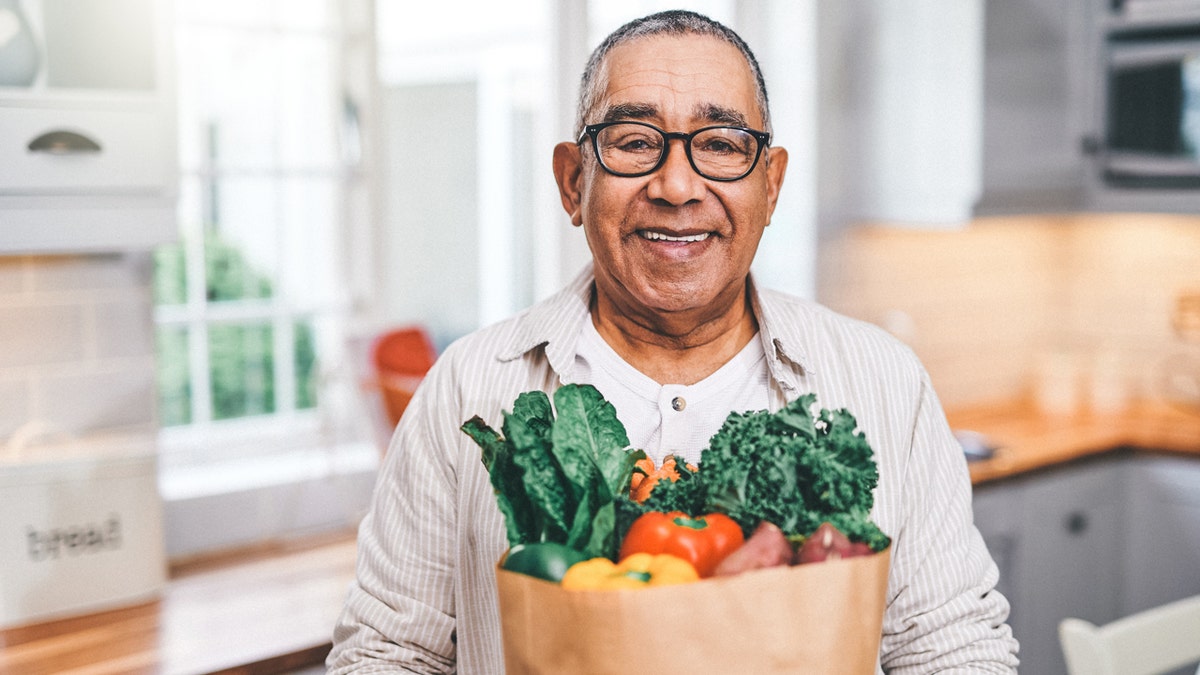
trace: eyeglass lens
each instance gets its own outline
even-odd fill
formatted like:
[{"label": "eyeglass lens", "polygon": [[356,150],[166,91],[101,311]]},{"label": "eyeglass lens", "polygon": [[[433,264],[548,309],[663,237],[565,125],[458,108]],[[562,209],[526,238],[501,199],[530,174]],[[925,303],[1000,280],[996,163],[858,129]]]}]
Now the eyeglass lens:
[{"label": "eyeglass lens", "polygon": [[[596,144],[600,160],[608,170],[621,174],[644,174],[656,169],[666,146],[666,139],[661,131],[649,126],[633,123],[619,123],[601,129],[596,136]],[[757,139],[745,130],[729,127],[717,127],[701,131],[690,139],[689,150],[694,167],[702,176],[718,179],[727,179],[740,177],[748,172],[755,162],[758,152]]]}]

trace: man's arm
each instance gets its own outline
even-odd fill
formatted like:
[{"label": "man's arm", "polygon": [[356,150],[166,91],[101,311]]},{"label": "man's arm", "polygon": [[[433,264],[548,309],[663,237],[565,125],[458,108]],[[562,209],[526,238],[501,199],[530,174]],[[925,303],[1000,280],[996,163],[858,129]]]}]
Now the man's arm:
[{"label": "man's arm", "polygon": [[455,627],[454,582],[457,565],[455,539],[456,509],[451,452],[439,451],[438,428],[448,424],[425,406],[429,391],[422,391],[413,399],[394,437],[379,475],[370,511],[360,526],[356,578],[334,632],[334,646],[327,662],[331,674],[374,672],[450,673],[455,671]]},{"label": "man's arm", "polygon": [[904,525],[893,554],[893,592],[885,625],[881,663],[885,671],[896,675],[934,672],[1015,673],[1017,645],[1006,623],[1010,603],[994,589],[999,572],[973,522],[969,476],[961,450],[950,430],[927,376],[923,374],[921,397],[913,425],[912,442],[903,487]]}]

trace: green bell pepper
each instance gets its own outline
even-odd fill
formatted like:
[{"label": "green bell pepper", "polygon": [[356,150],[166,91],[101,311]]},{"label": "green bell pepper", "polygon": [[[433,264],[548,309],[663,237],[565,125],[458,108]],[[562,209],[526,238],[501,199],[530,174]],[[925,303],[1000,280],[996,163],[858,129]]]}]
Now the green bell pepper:
[{"label": "green bell pepper", "polygon": [[501,565],[504,569],[551,581],[559,583],[569,567],[588,558],[584,553],[559,543],[547,542],[519,544],[510,548]]}]

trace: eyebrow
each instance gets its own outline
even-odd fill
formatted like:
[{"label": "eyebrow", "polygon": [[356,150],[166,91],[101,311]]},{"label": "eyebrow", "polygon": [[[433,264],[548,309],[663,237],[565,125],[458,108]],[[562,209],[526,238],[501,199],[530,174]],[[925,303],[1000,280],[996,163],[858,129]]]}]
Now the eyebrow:
[{"label": "eyebrow", "polygon": [[713,104],[699,104],[694,114],[697,117],[716,124],[748,127],[746,116],[738,110]]},{"label": "eyebrow", "polygon": [[[697,105],[693,113],[694,117],[716,125],[748,126],[746,118],[744,114],[734,109],[709,103]],[[658,116],[659,111],[656,106],[646,103],[620,103],[609,107],[605,112],[601,121],[606,123],[623,120],[643,120],[652,119]]]},{"label": "eyebrow", "polygon": [[606,123],[611,122],[630,119],[639,120],[651,119],[657,116],[658,110],[654,105],[642,103],[623,103],[613,105],[607,109],[601,121]]}]

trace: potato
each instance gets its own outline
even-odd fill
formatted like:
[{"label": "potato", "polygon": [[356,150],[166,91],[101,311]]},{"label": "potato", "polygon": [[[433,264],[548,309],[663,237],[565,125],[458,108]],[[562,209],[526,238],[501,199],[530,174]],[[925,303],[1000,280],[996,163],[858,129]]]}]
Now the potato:
[{"label": "potato", "polygon": [[801,564],[868,555],[874,553],[867,544],[862,542],[852,542],[830,523],[824,522],[804,542],[796,551],[792,564]]},{"label": "potato", "polygon": [[751,570],[790,564],[793,557],[793,551],[791,545],[780,528],[764,520],[757,527],[744,544],[722,560],[715,569],[713,576],[728,576]]}]

